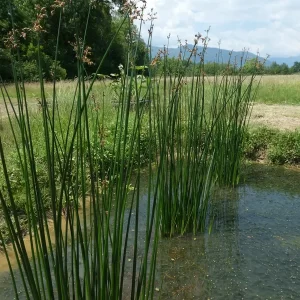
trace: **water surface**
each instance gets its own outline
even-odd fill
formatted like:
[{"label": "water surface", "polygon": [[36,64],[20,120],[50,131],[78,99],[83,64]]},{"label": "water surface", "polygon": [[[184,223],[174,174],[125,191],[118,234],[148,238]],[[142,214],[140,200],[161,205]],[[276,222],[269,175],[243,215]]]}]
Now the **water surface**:
[{"label": "water surface", "polygon": [[[167,299],[300,299],[300,228],[299,224],[300,216],[300,172],[276,167],[251,166],[238,188],[234,189],[220,189],[215,192],[210,210],[214,223],[210,234],[206,233],[195,236],[188,235],[171,239],[162,239],[160,243],[157,268],[156,298]],[[13,299],[12,287],[9,273],[3,271],[0,275],[0,299]],[[144,204],[148,197],[144,196]]]},{"label": "water surface", "polygon": [[252,166],[247,175],[244,183],[234,190],[219,190],[215,195],[212,208],[215,220],[211,234],[204,234],[193,237],[182,237],[161,241],[159,273],[164,282],[161,292],[163,299],[300,299],[300,229],[299,225],[300,215],[300,172],[274,167]]}]

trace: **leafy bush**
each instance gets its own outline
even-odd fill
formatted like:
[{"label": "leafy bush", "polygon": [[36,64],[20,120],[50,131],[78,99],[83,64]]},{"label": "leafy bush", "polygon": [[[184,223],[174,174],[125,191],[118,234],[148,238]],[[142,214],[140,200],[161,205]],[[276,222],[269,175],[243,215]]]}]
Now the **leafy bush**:
[{"label": "leafy bush", "polygon": [[300,164],[300,132],[298,131],[291,132],[287,131],[282,131],[274,129],[264,127],[248,130],[244,146],[244,156],[249,159],[256,160],[260,158],[265,158],[270,162],[274,164]]},{"label": "leafy bush", "polygon": [[269,146],[273,139],[277,134],[276,130],[265,127],[260,127],[255,129],[249,130],[246,134],[244,145],[244,156],[249,159],[255,160],[262,156],[264,156]]},{"label": "leafy bush", "polygon": [[[41,45],[39,49],[30,42],[25,56],[26,60],[19,62],[17,70],[22,70],[22,75],[25,81],[39,81],[39,71],[38,60],[39,60],[38,56],[40,57],[41,69],[44,79],[49,80],[53,80],[55,75],[55,80],[62,80],[66,78],[67,74],[66,69],[62,68],[59,61],[55,61],[48,55],[43,52],[43,48]],[[39,56],[38,54],[39,51]]]},{"label": "leafy bush", "polygon": [[277,164],[286,164],[284,163],[292,164],[296,164],[300,163],[300,134],[299,130],[294,132],[278,133],[276,138],[270,146],[268,153],[268,158],[272,163]]},{"label": "leafy bush", "polygon": [[24,78],[24,80],[29,81],[38,81],[39,79],[39,73],[38,68],[36,62],[32,61],[26,61],[22,63],[22,74]]}]

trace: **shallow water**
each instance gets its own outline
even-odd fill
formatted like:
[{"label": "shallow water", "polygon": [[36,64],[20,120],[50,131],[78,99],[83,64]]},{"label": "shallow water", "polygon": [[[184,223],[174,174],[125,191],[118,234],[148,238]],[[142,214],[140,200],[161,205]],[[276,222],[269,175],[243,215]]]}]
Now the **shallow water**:
[{"label": "shallow water", "polygon": [[[265,168],[259,167],[254,170],[256,174],[255,178],[249,179],[247,183],[232,191],[224,190],[218,192],[214,200],[213,210],[215,215],[214,225],[211,234],[205,234],[194,237],[184,237],[162,241],[161,246],[159,271],[164,283],[161,293],[163,299],[300,299],[300,196],[298,183],[300,178],[300,173],[280,168]],[[280,179],[284,174],[293,179],[289,184],[284,180]]]},{"label": "shallow water", "polygon": [[[259,166],[252,166],[245,177],[245,181],[237,189],[231,190],[222,189],[216,192],[210,210],[214,220],[214,225],[210,234],[200,234],[196,236],[187,236],[161,240],[159,249],[157,269],[156,298],[167,299],[300,299],[300,228],[299,224],[300,216],[300,173],[282,168],[274,168]],[[12,287],[9,273],[3,272],[0,276],[0,299],[13,299]]]}]

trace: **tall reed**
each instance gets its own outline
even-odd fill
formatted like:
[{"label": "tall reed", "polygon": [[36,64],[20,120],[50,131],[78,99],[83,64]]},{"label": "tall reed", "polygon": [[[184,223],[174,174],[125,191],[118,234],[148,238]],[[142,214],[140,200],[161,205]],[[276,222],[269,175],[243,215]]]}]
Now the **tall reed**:
[{"label": "tall reed", "polygon": [[[200,39],[200,35],[191,50],[185,46],[181,46],[181,56],[178,60],[178,64],[174,74],[168,74],[168,49],[166,48],[160,59],[163,66],[163,73],[156,83],[159,92],[155,100],[155,115],[157,124],[159,157],[159,165],[162,170],[159,185],[159,194],[161,214],[161,231],[163,235],[173,236],[175,234],[182,234],[186,232],[196,232],[205,228],[205,221],[210,189],[213,183],[211,168],[214,155],[210,151],[211,139],[209,121],[206,116],[206,101],[204,92],[205,84],[204,74],[200,70],[196,70],[195,60],[197,56],[197,44]],[[194,64],[194,76],[190,78],[185,78],[185,68],[190,64]],[[207,39],[205,39],[204,50],[205,52]],[[187,59],[187,64],[182,60]]]},{"label": "tall reed", "polygon": [[[162,73],[157,81],[157,96],[155,100],[155,113],[157,124],[159,156],[159,164],[162,169],[159,187],[160,206],[162,215],[161,230],[163,235],[171,236],[188,232],[196,233],[205,230],[207,223],[207,211],[212,187],[216,183],[234,186],[238,183],[241,159],[242,148],[247,122],[251,108],[251,102],[255,95],[254,82],[255,74],[246,79],[242,74],[242,67],[238,70],[213,77],[206,77],[204,62],[208,39],[197,35],[193,46],[190,50],[187,45],[180,45],[180,51],[175,72],[170,75],[168,65],[168,48],[160,52],[156,60],[162,64]],[[191,77],[185,77],[185,70],[193,64],[193,73]],[[200,54],[197,47],[202,40],[202,49]],[[197,58],[199,58],[200,63],[196,64]],[[228,69],[232,66],[229,60]]]},{"label": "tall reed", "polygon": [[[107,102],[111,105],[111,96],[103,89],[96,95],[95,83],[96,77],[110,48],[108,48],[92,79],[87,82],[85,66],[85,37],[88,27],[88,19],[85,35],[76,41],[78,73],[67,116],[62,113],[57,84],[54,80],[51,102],[46,97],[40,57],[37,61],[40,72],[40,93],[42,142],[33,135],[33,126],[26,93],[26,86],[22,77],[22,69],[18,69],[18,52],[14,53],[13,69],[18,104],[16,110],[5,85],[1,84],[1,92],[4,99],[20,168],[24,179],[30,250],[26,249],[16,208],[17,197],[14,192],[8,161],[8,151],[0,137],[1,171],[5,179],[5,187],[0,190],[0,199],[22,280],[24,293],[27,298],[42,299],[118,299],[128,296],[132,299],[150,299],[154,297],[156,258],[159,234],[170,236],[191,232],[195,234],[206,229],[211,190],[215,182],[233,185],[237,183],[240,160],[239,148],[242,142],[253,93],[252,88],[253,79],[248,82],[237,76],[226,74],[222,77],[206,78],[204,71],[204,59],[208,38],[196,35],[194,47],[182,46],[175,73],[169,75],[168,48],[163,49],[153,60],[150,53],[149,78],[144,84],[134,73],[138,44],[131,29],[129,35],[126,65],[120,67],[120,80],[110,92],[116,92],[115,111],[107,110]],[[47,179],[42,182],[38,170],[37,153],[42,146]],[[140,193],[145,165],[147,169],[147,205],[141,202]],[[194,69],[192,78],[185,77],[186,68],[192,64]],[[60,10],[56,52],[59,48],[61,19]],[[10,267],[17,299],[19,288],[14,282],[15,270]],[[146,217],[142,221],[140,213],[142,204],[146,207]],[[158,62],[164,65],[162,74],[155,73]],[[111,113],[112,128],[107,125],[107,112]],[[198,54],[197,47],[200,41],[204,42],[202,52]],[[130,17],[126,15],[118,30],[126,22],[130,22]],[[151,51],[152,24],[148,44]],[[106,134],[109,130],[112,137],[109,142]],[[48,208],[44,206],[46,199],[50,199]],[[107,159],[108,142],[111,151]],[[4,250],[7,255],[9,250],[4,245]],[[195,64],[199,56],[201,64]],[[37,49],[40,49],[37,35]],[[146,99],[149,107],[144,106]],[[144,145],[146,131],[147,141]]]},{"label": "tall reed", "polygon": [[[245,76],[243,73],[243,67],[246,60],[246,53],[244,53],[240,61],[239,65],[230,58],[228,62],[228,67],[224,74],[214,76],[211,86],[211,118],[215,119],[212,133],[214,137],[212,147],[217,154],[214,161],[214,171],[218,184],[235,187],[239,182],[239,177],[243,151],[243,144],[245,139],[246,131],[250,115],[257,90],[259,81],[256,81],[256,74],[255,70],[251,75]],[[255,64],[259,64],[258,56]]]},{"label": "tall reed", "polygon": [[[46,97],[41,64],[39,58],[41,118],[40,128],[43,132],[43,144],[38,144],[32,130],[32,123],[26,92],[26,86],[22,77],[22,69],[17,68],[18,52],[13,63],[14,78],[18,104],[15,108],[3,82],[1,88],[14,140],[14,147],[23,176],[26,194],[26,213],[28,220],[29,249],[25,246],[16,207],[17,199],[13,189],[7,157],[11,149],[5,149],[2,138],[0,138],[1,171],[5,179],[5,187],[0,190],[1,207],[6,221],[13,250],[15,254],[23,286],[19,287],[13,282],[17,272],[10,267],[16,298],[19,298],[19,291],[23,290],[26,298],[41,299],[120,299],[125,296],[134,299],[152,298],[154,289],[156,251],[158,238],[158,218],[155,217],[157,201],[155,195],[149,200],[154,179],[158,181],[158,176],[152,174],[152,166],[149,159],[148,205],[146,211],[146,228],[142,237],[139,231],[139,215],[142,160],[141,144],[142,126],[147,126],[151,140],[153,133],[151,113],[146,117],[146,110],[137,102],[136,110],[131,110],[132,93],[139,95],[137,79],[131,68],[136,56],[137,46],[133,41],[133,34],[129,31],[128,56],[125,68],[122,72],[120,85],[113,140],[113,158],[105,172],[101,159],[105,145],[105,105],[99,105],[96,113],[92,98],[93,87],[96,77],[86,82],[84,60],[85,36],[76,40],[78,76],[76,82],[76,88],[71,96],[67,122],[60,109],[60,101],[54,80],[51,102]],[[38,172],[37,152],[41,146],[44,150],[45,167],[47,171],[46,187],[42,184]],[[61,9],[58,28],[56,54],[59,48],[62,13]],[[45,197],[50,198],[50,210],[44,206]],[[98,73],[110,47],[97,68]],[[9,252],[1,235],[5,253]],[[130,22],[127,14],[121,26],[126,22]],[[142,154],[151,157],[151,148],[148,153]],[[134,191],[130,192],[129,185],[133,185]],[[6,255],[10,266],[10,256]],[[9,113],[11,106],[13,113]]]}]

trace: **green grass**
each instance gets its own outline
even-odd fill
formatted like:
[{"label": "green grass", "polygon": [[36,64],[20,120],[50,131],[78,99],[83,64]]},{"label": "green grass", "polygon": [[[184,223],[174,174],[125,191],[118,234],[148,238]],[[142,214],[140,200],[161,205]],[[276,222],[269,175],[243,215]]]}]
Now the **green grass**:
[{"label": "green grass", "polygon": [[[300,105],[300,89],[299,85],[300,75],[263,75],[261,81],[260,86],[256,98],[256,102],[267,104],[277,104]],[[36,104],[40,96],[39,95],[39,83],[25,83],[28,101]],[[57,88],[60,93],[65,92],[66,94],[74,92],[76,81],[62,81],[57,83]],[[94,94],[102,93],[104,85],[108,91],[106,98],[109,101],[110,90],[112,81],[106,79],[105,83],[101,82],[96,82],[93,88]],[[14,102],[16,102],[16,90],[14,84],[7,84],[6,88]],[[46,97],[51,99],[53,91],[51,83],[46,83],[45,86]],[[206,82],[208,86],[211,86],[213,77],[207,77]],[[211,92],[209,87],[205,91],[209,97]],[[3,104],[3,98],[0,94],[0,104]],[[191,78],[188,78],[186,83],[191,84]]]},{"label": "green grass", "polygon": [[263,76],[258,93],[256,99],[257,102],[267,104],[271,104],[300,105],[300,87],[299,85],[300,75],[278,75],[272,76]]},{"label": "green grass", "polygon": [[[28,99],[29,102],[33,102],[33,103],[37,102],[40,97],[40,89],[39,84],[38,82],[35,82],[31,83],[26,83],[26,92]],[[17,91],[15,85],[10,83],[10,84],[5,85],[8,92],[13,103],[17,104],[18,97],[17,96]],[[51,98],[52,90],[52,85],[53,84],[49,83],[45,85],[45,91],[47,96]],[[2,103],[3,105],[4,100],[2,94],[0,97],[0,103]],[[68,87],[68,83],[64,81],[63,85],[64,87]]]}]

